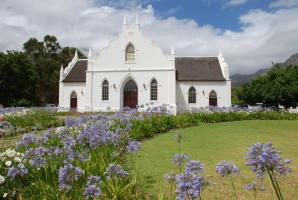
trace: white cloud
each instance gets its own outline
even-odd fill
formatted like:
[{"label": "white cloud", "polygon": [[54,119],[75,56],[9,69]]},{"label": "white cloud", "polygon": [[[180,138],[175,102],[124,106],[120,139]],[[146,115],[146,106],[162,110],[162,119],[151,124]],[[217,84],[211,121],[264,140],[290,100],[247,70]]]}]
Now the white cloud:
[{"label": "white cloud", "polygon": [[228,0],[225,2],[225,6],[229,7],[230,6],[238,6],[246,3],[248,0]]},{"label": "white cloud", "polygon": [[117,36],[122,28],[122,20],[124,15],[128,15],[128,21],[132,22],[138,10],[141,16],[141,24],[144,34],[162,47],[165,51],[169,51],[173,45],[178,56],[204,56],[217,55],[220,48],[222,50],[230,66],[231,73],[246,73],[253,72],[263,67],[269,67],[272,62],[278,62],[282,61],[292,54],[298,52],[298,19],[298,8],[284,9],[278,9],[272,12],[268,12],[261,10],[254,10],[240,17],[241,31],[224,30],[208,25],[201,26],[193,20],[189,19],[178,19],[174,17],[161,18],[156,15],[152,6],[142,7],[137,4],[130,4],[129,7],[121,8],[110,6],[106,4],[99,4],[92,0],[51,0],[53,1],[27,0],[18,1],[12,0],[2,0],[0,7],[0,28],[1,32],[0,43],[0,50],[13,49],[22,49],[22,44],[31,37],[36,37],[40,40],[46,34],[52,34],[58,37],[59,42],[63,45],[74,46],[86,49],[92,48],[98,51],[109,44],[109,41]]},{"label": "white cloud", "polygon": [[298,0],[277,0],[273,1],[272,3],[270,3],[269,7],[272,8],[288,8],[298,6]]}]

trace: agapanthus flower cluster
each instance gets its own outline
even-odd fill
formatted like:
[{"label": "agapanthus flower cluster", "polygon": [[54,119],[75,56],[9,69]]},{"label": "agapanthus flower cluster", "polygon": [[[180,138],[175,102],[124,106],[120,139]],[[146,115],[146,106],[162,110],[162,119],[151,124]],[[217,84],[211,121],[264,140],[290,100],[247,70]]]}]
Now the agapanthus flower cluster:
[{"label": "agapanthus flower cluster", "polygon": [[179,174],[176,176],[176,180],[177,188],[175,192],[176,192],[176,200],[184,200],[188,198],[188,196],[191,196],[192,199],[194,199],[200,196],[200,193],[203,187],[203,185],[204,181],[202,177],[198,175],[195,175],[187,173],[181,173],[183,174]]},{"label": "agapanthus flower cluster", "polygon": [[177,188],[175,192],[176,192],[176,199],[179,200],[184,200],[190,197],[194,199],[200,196],[201,191],[203,190],[204,184],[205,183],[204,179],[201,175],[204,171],[204,164],[199,161],[193,160],[189,160],[186,164],[184,172],[177,175],[176,176],[176,182]]},{"label": "agapanthus flower cluster", "polygon": [[101,178],[97,176],[90,176],[88,179],[88,181],[84,190],[84,196],[88,199],[92,199],[96,197],[99,197],[101,194],[100,186],[101,180]]},{"label": "agapanthus flower cluster", "polygon": [[203,173],[204,171],[204,164],[199,161],[195,160],[189,160],[186,165],[185,168],[185,172],[188,174],[193,174],[197,175]]},{"label": "agapanthus flower cluster", "polygon": [[177,153],[179,154],[175,154],[172,159],[173,164],[177,166],[180,166],[189,160],[189,158],[186,154],[182,153]]},{"label": "agapanthus flower cluster", "polygon": [[224,160],[220,162],[216,165],[216,172],[222,176],[223,177],[233,174],[238,173],[240,172],[236,165],[233,162],[229,161],[231,162]]},{"label": "agapanthus flower cluster", "polygon": [[34,133],[26,133],[28,134],[24,134],[17,144],[17,147],[24,147],[37,143],[39,139],[37,135]]},{"label": "agapanthus flower cluster", "polygon": [[76,181],[83,175],[84,171],[78,167],[73,166],[73,165],[69,163],[59,169],[58,184],[59,190],[70,190],[75,181]]},{"label": "agapanthus flower cluster", "polygon": [[23,165],[25,164],[21,163],[16,166],[13,166],[8,169],[8,171],[7,176],[13,178],[20,176],[21,177],[27,174],[28,174],[28,169]]},{"label": "agapanthus flower cluster", "polygon": [[271,142],[265,143],[261,143],[257,142],[259,143],[252,144],[247,153],[246,159],[247,161],[246,165],[250,166],[252,170],[252,171],[256,173],[257,178],[263,178],[264,175],[267,170],[270,171],[274,172],[280,175],[286,175],[286,173],[291,172],[291,169],[287,166],[290,162],[288,159],[282,160],[280,156],[281,152],[276,150],[272,143]]},{"label": "agapanthus flower cluster", "polygon": [[114,145],[118,144],[119,137],[118,135],[113,133],[108,130],[109,127],[105,124],[98,123],[88,126],[78,134],[77,138],[76,138],[80,143],[85,144],[90,147],[93,148],[100,146],[98,145],[114,144]]},{"label": "agapanthus flower cluster", "polygon": [[140,146],[140,142],[139,142],[132,140],[130,141],[129,141],[126,147],[127,151],[127,152],[132,153],[130,152],[135,152],[139,151]]},{"label": "agapanthus flower cluster", "polygon": [[109,164],[109,165],[104,173],[104,174],[107,178],[108,179],[112,179],[113,177],[122,178],[126,177],[128,176],[128,172],[127,172],[119,165],[115,164],[111,163],[113,164]]}]

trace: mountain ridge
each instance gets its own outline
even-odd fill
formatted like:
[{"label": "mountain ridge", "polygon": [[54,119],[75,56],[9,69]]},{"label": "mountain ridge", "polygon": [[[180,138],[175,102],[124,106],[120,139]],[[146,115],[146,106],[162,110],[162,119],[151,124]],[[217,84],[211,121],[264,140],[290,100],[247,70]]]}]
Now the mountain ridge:
[{"label": "mountain ridge", "polygon": [[[268,67],[270,68],[265,68],[261,69],[256,72],[249,74],[235,74],[230,77],[232,81],[232,87],[237,87],[252,80],[253,79],[258,76],[262,76],[267,74],[267,72],[273,67]],[[294,53],[296,54],[291,55],[286,61],[282,63],[277,63],[283,66],[290,65],[298,65],[298,53]]]}]

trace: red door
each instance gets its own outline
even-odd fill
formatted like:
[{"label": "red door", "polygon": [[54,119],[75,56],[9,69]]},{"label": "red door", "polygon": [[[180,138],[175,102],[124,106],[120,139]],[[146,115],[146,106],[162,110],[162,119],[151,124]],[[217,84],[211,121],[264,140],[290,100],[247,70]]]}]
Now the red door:
[{"label": "red door", "polygon": [[77,107],[77,98],[71,98],[71,109],[76,109]]},{"label": "red door", "polygon": [[124,95],[124,107],[136,108],[136,106],[138,102],[137,100],[138,96],[137,92],[125,92]]},{"label": "red door", "polygon": [[124,93],[123,106],[125,107],[136,108],[136,107],[138,103],[138,89],[136,84],[133,80],[129,80],[126,84],[124,88]]},{"label": "red door", "polygon": [[217,98],[209,98],[209,105],[212,106],[217,106]]}]

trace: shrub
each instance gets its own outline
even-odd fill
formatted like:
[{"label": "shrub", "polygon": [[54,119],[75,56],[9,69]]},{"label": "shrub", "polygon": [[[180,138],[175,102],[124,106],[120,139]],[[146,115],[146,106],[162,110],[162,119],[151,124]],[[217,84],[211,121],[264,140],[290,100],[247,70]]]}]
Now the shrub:
[{"label": "shrub", "polygon": [[54,113],[40,110],[31,110],[33,111],[29,111],[22,115],[11,115],[5,116],[5,120],[11,123],[12,125],[15,129],[19,128],[23,128],[27,130],[27,131],[31,131],[32,129],[43,130],[44,130],[50,127],[55,127],[62,126],[63,122],[56,117],[55,117]]}]

